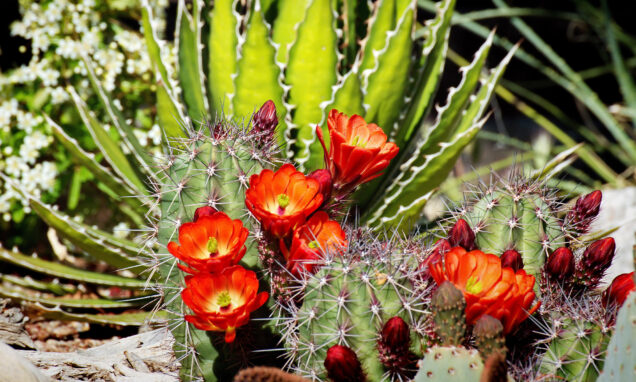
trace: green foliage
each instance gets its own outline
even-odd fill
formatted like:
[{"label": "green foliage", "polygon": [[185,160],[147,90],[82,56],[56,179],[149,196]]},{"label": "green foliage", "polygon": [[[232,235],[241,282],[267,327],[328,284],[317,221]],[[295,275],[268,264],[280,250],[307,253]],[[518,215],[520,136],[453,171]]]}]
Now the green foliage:
[{"label": "green foliage", "polygon": [[419,370],[414,380],[415,382],[434,381],[449,381],[453,380],[470,381],[479,381],[484,365],[477,350],[469,350],[462,347],[441,347],[435,346],[427,350],[425,356],[420,362]]},{"label": "green foliage", "polygon": [[614,332],[607,346],[607,353],[601,375],[598,377],[598,382],[630,380],[633,376],[634,370],[636,370],[636,362],[633,356],[633,348],[636,341],[636,293],[632,292],[627,298],[618,313],[615,326]]}]

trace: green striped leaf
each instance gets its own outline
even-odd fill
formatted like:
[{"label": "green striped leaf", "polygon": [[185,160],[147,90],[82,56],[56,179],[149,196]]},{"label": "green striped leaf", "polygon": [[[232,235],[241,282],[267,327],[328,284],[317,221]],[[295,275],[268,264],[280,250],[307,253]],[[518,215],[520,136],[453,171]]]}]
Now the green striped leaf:
[{"label": "green striped leaf", "polygon": [[276,55],[276,59],[279,63],[286,64],[288,61],[290,48],[297,38],[297,32],[299,24],[303,21],[308,8],[312,0],[280,0],[278,3],[278,14],[273,24],[272,37],[272,42],[278,45]]},{"label": "green striped leaf", "polygon": [[[297,136],[295,144],[296,160],[300,167],[308,171],[321,167],[323,160],[323,152],[322,147],[315,134],[315,126],[323,120],[323,109],[322,104],[331,98],[332,87],[337,81],[336,69],[338,60],[337,49],[338,38],[335,28],[335,19],[332,7],[331,0],[313,0],[307,11],[307,15],[298,28],[298,38],[291,48],[285,81],[290,86],[288,102],[293,107],[292,116],[293,125],[297,130]],[[322,127],[327,135],[326,125]]]},{"label": "green striped leaf", "polygon": [[126,182],[128,186],[134,190],[134,194],[147,194],[148,192],[144,183],[141,181],[117,143],[111,138],[109,134],[104,128],[91,114],[83,100],[79,96],[74,89],[70,87],[70,93],[82,120],[94,141],[108,162],[116,173]]},{"label": "green striped leaf", "polygon": [[396,21],[396,0],[380,0],[374,4],[375,8],[373,15],[369,21],[369,29],[367,34],[367,38],[363,41],[362,50],[362,58],[360,66],[360,74],[366,76],[365,71],[372,70],[376,65],[375,52],[383,50],[386,45],[386,34],[394,29]]},{"label": "green striped leaf", "polygon": [[180,0],[178,10],[176,43],[178,47],[178,64],[177,71],[182,91],[183,98],[187,107],[187,111],[192,121],[200,121],[207,117],[207,109],[205,91],[205,87],[203,81],[204,75],[202,69],[203,64],[202,57],[202,49],[200,49],[201,34],[200,21],[201,16],[199,6],[199,1],[192,1],[192,14],[190,14],[186,8],[184,0]]},{"label": "green striped leaf", "polygon": [[404,95],[409,76],[412,45],[412,33],[415,14],[415,8],[414,4],[404,11],[399,20],[396,30],[388,33],[385,48],[375,53],[376,67],[363,76],[364,94],[364,102],[366,110],[365,119],[369,122],[373,122],[382,127],[385,133],[389,134],[404,104]]},{"label": "green striped leaf", "polygon": [[[361,87],[361,83],[357,73],[358,68],[354,67],[351,71],[347,73],[339,84],[334,89],[334,93],[332,97],[332,101],[326,109],[325,107],[325,113],[328,113],[331,109],[335,109],[348,115],[364,115],[363,98]],[[326,144],[329,139],[329,135],[325,133]],[[325,123],[323,119],[323,124]]]},{"label": "green striped leaf", "polygon": [[[269,39],[269,28],[264,19],[259,1],[256,1],[249,18],[245,39],[240,48],[241,57],[238,63],[238,74],[235,79],[235,85],[236,93],[233,99],[234,115],[241,118],[250,115],[269,99],[273,100],[278,111],[283,110],[282,96],[283,90],[278,82],[280,70],[275,63],[275,50]],[[284,137],[284,126],[279,126],[278,142],[284,148],[286,144]]]},{"label": "green striped leaf", "polygon": [[0,259],[9,263],[26,268],[32,271],[55,277],[81,282],[104,286],[113,286],[123,288],[137,288],[141,289],[155,285],[144,280],[142,280],[97,272],[93,272],[64,265],[57,262],[47,261],[35,256],[29,256],[16,252],[0,248]]},{"label": "green striped leaf", "polygon": [[237,61],[237,47],[239,43],[239,35],[238,28],[241,16],[236,12],[237,0],[221,0],[215,2],[210,17],[210,30],[208,42],[209,55],[208,70],[209,103],[212,107],[212,111],[218,115],[225,114],[232,114],[232,104],[231,99],[235,91],[233,77],[236,73],[238,68]]}]

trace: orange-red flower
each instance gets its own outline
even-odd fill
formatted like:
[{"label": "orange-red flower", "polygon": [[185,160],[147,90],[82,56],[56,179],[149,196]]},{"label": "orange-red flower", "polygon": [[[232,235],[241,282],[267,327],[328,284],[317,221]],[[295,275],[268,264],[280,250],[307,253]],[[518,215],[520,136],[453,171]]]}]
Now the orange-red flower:
[{"label": "orange-red flower", "polygon": [[250,179],[250,186],[247,190],[245,202],[247,207],[251,212],[261,223],[263,229],[280,238],[286,236],[295,228],[304,222],[310,214],[320,206],[323,200],[323,195],[319,192],[320,186],[319,182],[314,179],[310,179],[300,172],[291,164],[285,164],[276,172],[266,169],[259,174],[252,175]]},{"label": "orange-red flower", "polygon": [[389,165],[390,160],[397,155],[399,149],[393,142],[387,142],[387,136],[380,127],[375,124],[367,124],[361,116],[355,115],[350,117],[333,109],[329,113],[327,121],[330,139],[330,150],[327,151],[321,128],[316,128],[317,135],[323,146],[325,162],[332,176],[335,188],[339,190],[349,190],[362,183],[367,182],[381,175],[382,171]]},{"label": "orange-red flower", "polygon": [[248,231],[240,220],[233,220],[222,212],[215,212],[213,215],[199,217],[196,222],[184,223],[179,228],[179,245],[174,242],[169,242],[167,248],[171,254],[186,263],[188,267],[178,264],[179,268],[188,273],[205,272],[218,272],[227,267],[237,264],[246,252],[245,242],[248,235]]},{"label": "orange-red flower", "polygon": [[440,262],[431,265],[431,274],[438,285],[448,280],[464,293],[466,301],[466,321],[468,325],[473,325],[479,317],[487,314],[500,320],[504,327],[504,334],[508,334],[537,309],[541,302],[531,306],[535,296],[533,289],[535,278],[521,269],[515,273],[512,268],[502,267],[500,258],[492,254],[486,254],[478,250],[468,252],[460,247],[455,247],[444,256],[444,264]]},{"label": "orange-red flower", "polygon": [[312,216],[306,223],[298,228],[294,231],[290,251],[281,240],[281,249],[287,260],[287,267],[297,278],[305,271],[314,273],[318,265],[318,261],[321,257],[321,253],[337,251],[341,247],[346,246],[345,234],[338,222],[329,219],[327,213],[323,211],[319,211]]},{"label": "orange-red flower", "polygon": [[268,298],[268,292],[258,293],[259,283],[255,273],[240,266],[234,266],[225,269],[220,273],[216,274],[206,273],[198,273],[194,275],[190,275],[185,278],[186,287],[181,294],[184,303],[193,311],[195,315],[186,315],[185,319],[200,330],[217,331],[225,331],[225,342],[233,342],[236,336],[235,330],[249,321],[250,314],[264,304]]}]

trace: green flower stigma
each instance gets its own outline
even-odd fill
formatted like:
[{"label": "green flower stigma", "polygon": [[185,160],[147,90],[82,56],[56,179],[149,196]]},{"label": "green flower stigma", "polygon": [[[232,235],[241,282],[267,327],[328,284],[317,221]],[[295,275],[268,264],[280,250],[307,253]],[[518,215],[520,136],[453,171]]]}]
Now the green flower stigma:
[{"label": "green flower stigma", "polygon": [[312,249],[318,249],[319,247],[319,243],[315,240],[313,241],[311,241],[308,245],[309,248]]},{"label": "green flower stigma", "polygon": [[207,248],[210,253],[216,253],[218,249],[218,243],[216,238],[212,237],[210,237],[207,243]]},{"label": "green flower stigma", "polygon": [[466,292],[473,294],[477,294],[481,292],[483,288],[483,286],[481,282],[475,277],[470,277],[467,281],[466,286],[465,288]]},{"label": "green flower stigma", "polygon": [[360,141],[360,136],[355,136],[352,143],[355,146],[363,148],[366,146],[366,142],[362,141]]},{"label": "green flower stigma", "polygon": [[228,292],[227,291],[223,291],[218,295],[217,300],[217,306],[218,304],[221,308],[225,308],[231,304],[231,298]]},{"label": "green flower stigma", "polygon": [[289,197],[285,194],[279,194],[277,197],[277,201],[280,207],[284,209],[285,208],[289,205]]}]

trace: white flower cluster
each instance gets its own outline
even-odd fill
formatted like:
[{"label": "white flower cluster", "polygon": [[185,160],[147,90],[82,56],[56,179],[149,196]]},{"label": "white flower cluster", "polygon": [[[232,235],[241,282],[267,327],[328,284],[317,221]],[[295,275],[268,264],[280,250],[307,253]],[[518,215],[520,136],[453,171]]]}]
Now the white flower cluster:
[{"label": "white flower cluster", "polygon": [[[26,193],[38,196],[53,190],[58,171],[55,161],[49,160],[55,148],[50,130],[39,112],[42,106],[47,104],[63,106],[70,98],[66,88],[69,84],[75,87],[81,96],[88,98],[93,94],[86,67],[82,61],[84,55],[94,62],[95,72],[105,90],[111,92],[119,88],[121,81],[140,81],[149,89],[153,84],[152,68],[141,31],[130,31],[120,25],[111,23],[110,16],[105,17],[100,11],[112,5],[106,0],[20,0],[22,19],[11,25],[11,34],[31,41],[31,59],[29,63],[6,73],[0,74],[0,156],[0,170]],[[22,204],[28,213],[28,208],[18,193],[0,180],[0,212],[5,220],[10,219],[10,213],[13,203]],[[144,146],[158,146],[161,141],[161,130],[155,125],[149,130],[139,125],[135,127],[135,133]],[[158,21],[164,25],[163,15],[169,0],[149,0]],[[17,88],[31,93],[28,100],[12,98]],[[121,111],[122,99],[113,99]],[[175,59],[167,57],[167,63]]]}]

